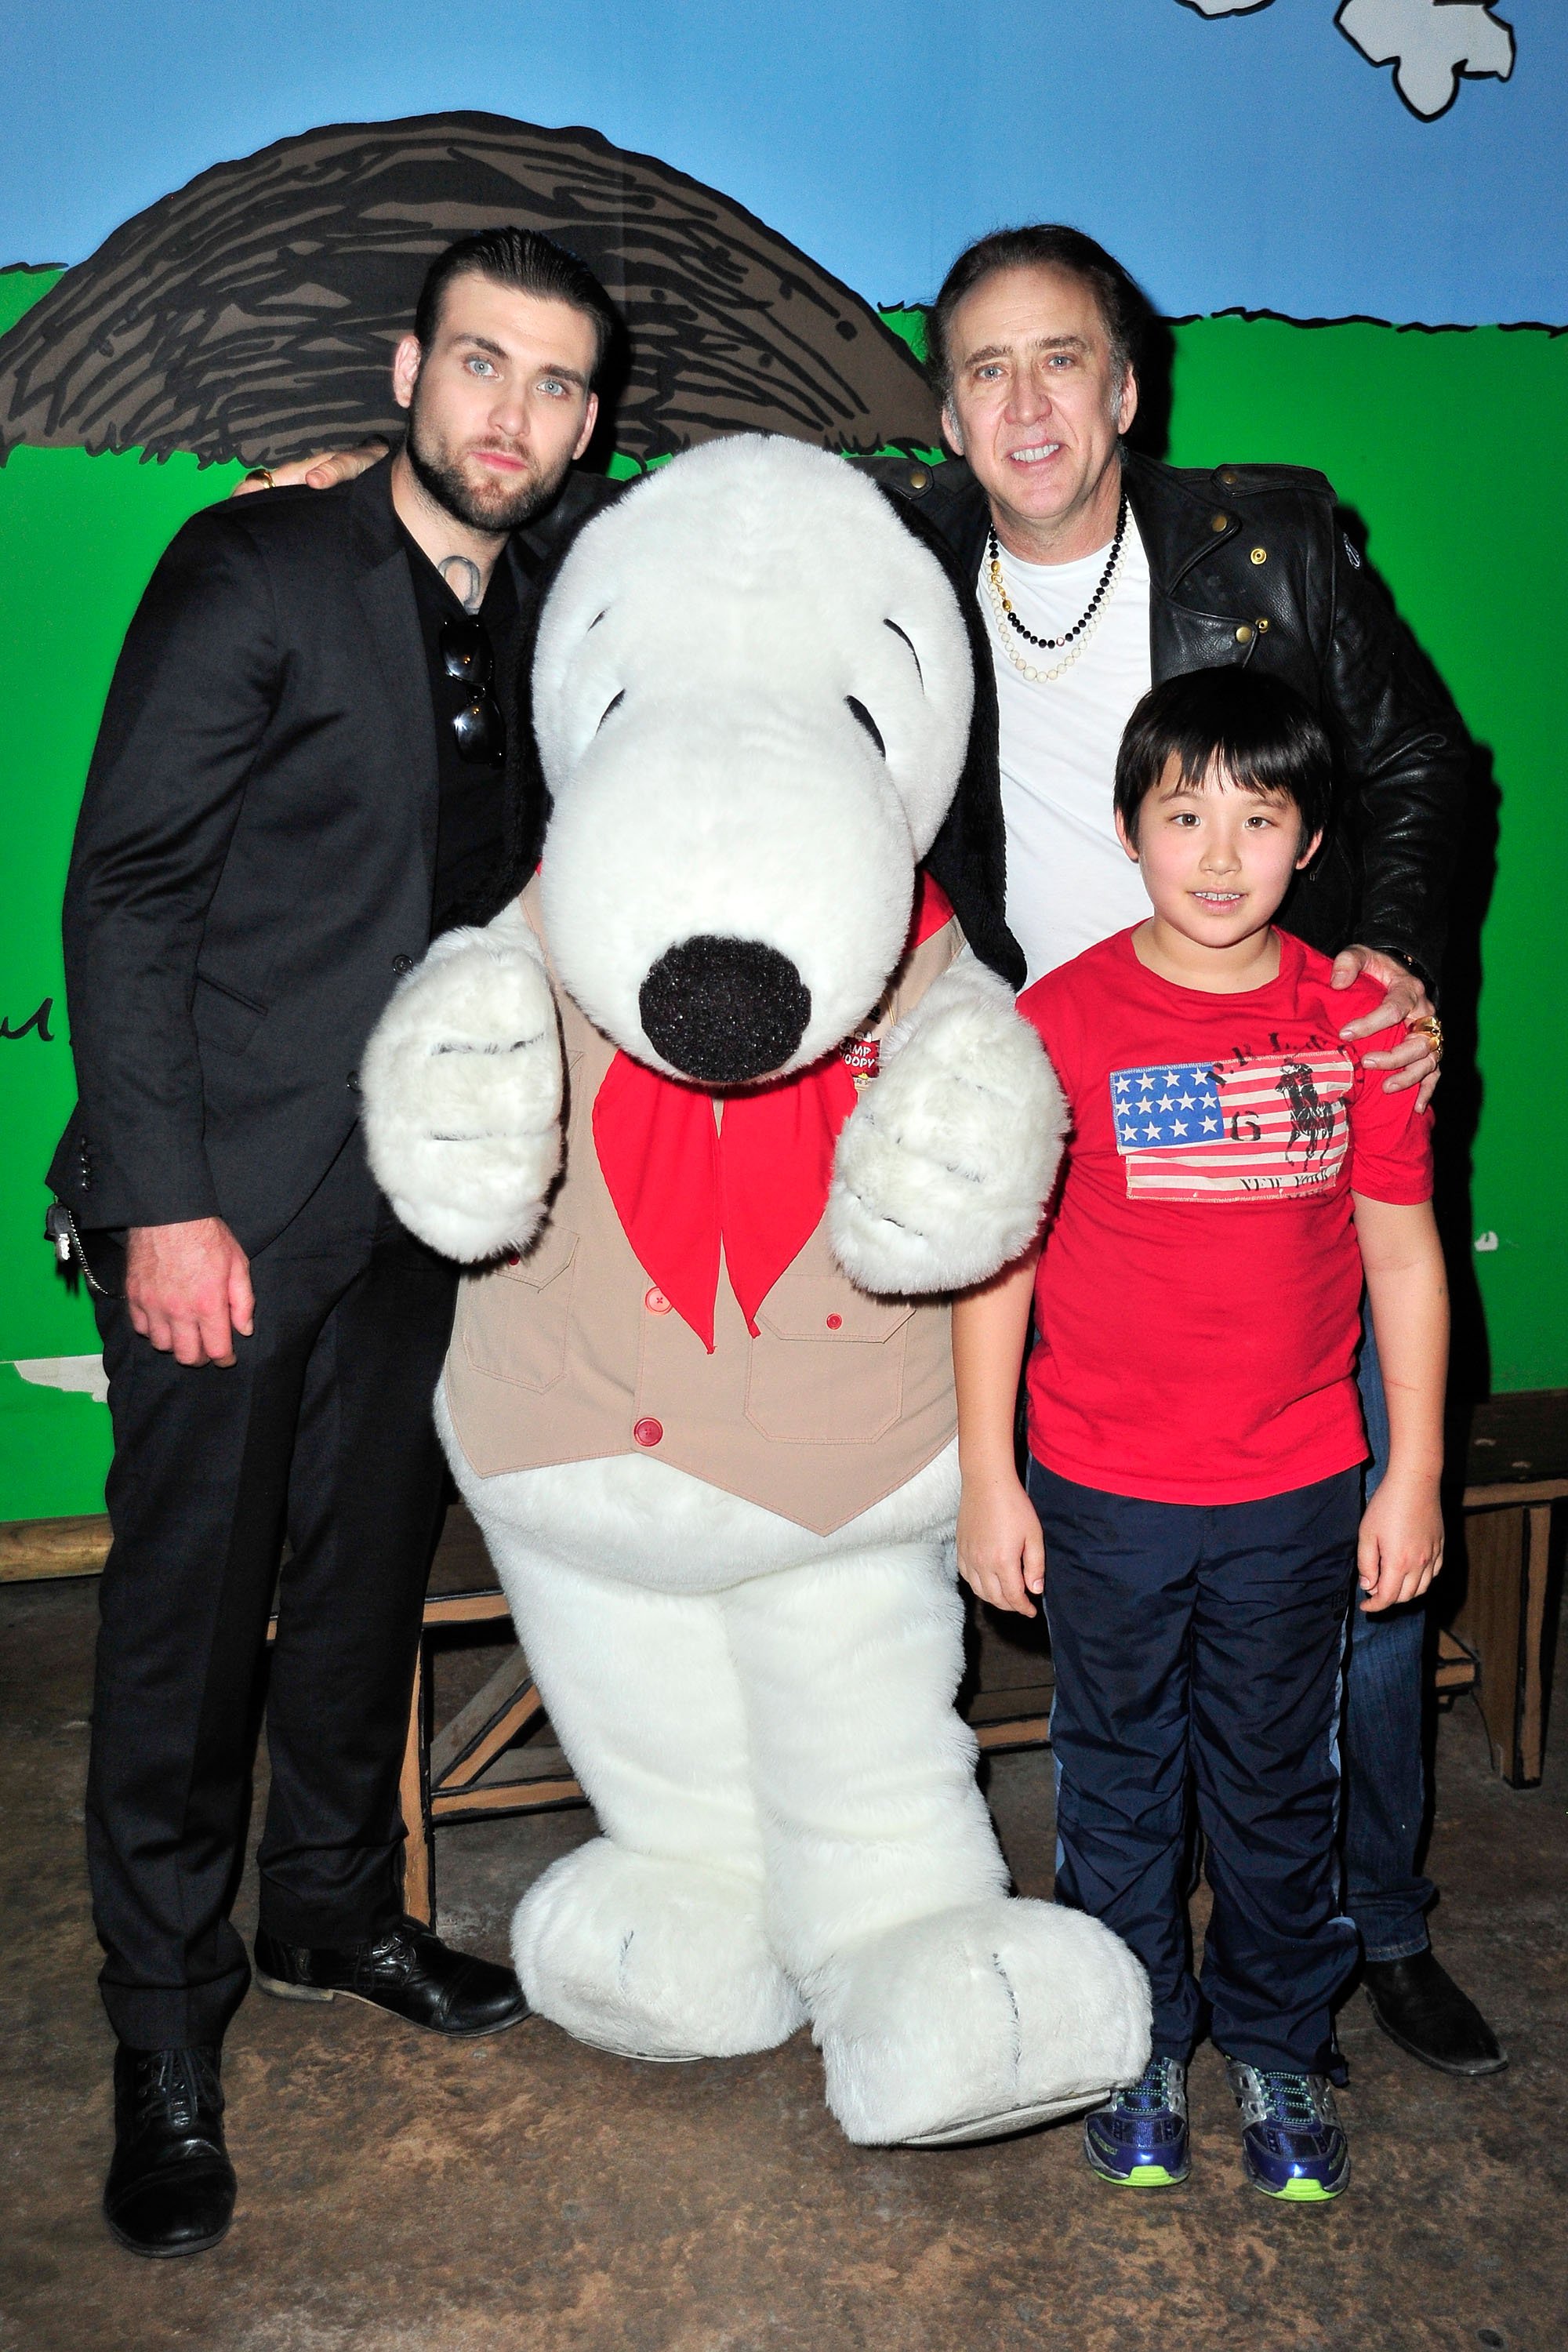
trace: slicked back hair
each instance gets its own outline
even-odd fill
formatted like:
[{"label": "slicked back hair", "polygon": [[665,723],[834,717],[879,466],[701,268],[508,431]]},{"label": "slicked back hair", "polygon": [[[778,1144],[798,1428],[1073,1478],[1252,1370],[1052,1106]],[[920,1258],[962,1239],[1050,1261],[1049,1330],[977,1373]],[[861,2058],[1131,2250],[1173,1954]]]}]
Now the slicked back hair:
[{"label": "slicked back hair", "polygon": [[1043,224],[995,231],[972,244],[954,260],[927,316],[928,371],[940,404],[947,404],[952,390],[951,331],[953,314],[965,297],[992,276],[1020,268],[1051,268],[1069,273],[1087,286],[1094,297],[1107,337],[1115,381],[1119,386],[1130,366],[1136,375],[1152,313],[1148,300],[1124,267],[1085,233],[1063,225]]},{"label": "slicked back hair", "polygon": [[499,226],[464,237],[445,249],[431,265],[423,284],[412,330],[422,349],[427,352],[438,332],[446,291],[455,278],[475,274],[539,299],[560,301],[593,320],[596,341],[592,380],[597,379],[621,324],[606,292],[592,271],[567,248],[538,231]]},{"label": "slicked back hair", "polygon": [[1167,679],[1152,688],[1137,704],[1124,731],[1116,765],[1113,806],[1135,845],[1142,806],[1173,757],[1179,760],[1182,782],[1199,786],[1213,767],[1237,787],[1268,801],[1293,804],[1300,820],[1302,846],[1326,829],[1331,811],[1332,754],[1327,733],[1304,700],[1283,682],[1238,667],[1199,669]]}]

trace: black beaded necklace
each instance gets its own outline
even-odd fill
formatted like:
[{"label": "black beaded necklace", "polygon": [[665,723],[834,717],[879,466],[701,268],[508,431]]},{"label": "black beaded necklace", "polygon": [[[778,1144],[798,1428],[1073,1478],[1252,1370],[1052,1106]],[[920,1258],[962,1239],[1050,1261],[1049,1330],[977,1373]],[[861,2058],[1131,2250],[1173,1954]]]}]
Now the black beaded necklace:
[{"label": "black beaded necklace", "polygon": [[1107,592],[1119,560],[1129,516],[1128,499],[1124,491],[1120,503],[1116,530],[1103,572],[1089,604],[1078,623],[1062,635],[1055,637],[1036,635],[1020,620],[1005,591],[1001,570],[1001,551],[994,526],[988,535],[988,556],[991,584],[1002,609],[1014,630],[1033,646],[1045,650],[1058,650],[1072,643],[1091,623]]}]

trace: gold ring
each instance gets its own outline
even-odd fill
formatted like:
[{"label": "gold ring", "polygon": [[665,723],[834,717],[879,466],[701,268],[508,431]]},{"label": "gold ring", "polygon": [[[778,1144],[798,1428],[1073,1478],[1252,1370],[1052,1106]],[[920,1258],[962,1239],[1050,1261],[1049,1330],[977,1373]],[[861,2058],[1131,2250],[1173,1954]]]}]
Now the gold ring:
[{"label": "gold ring", "polygon": [[247,472],[243,478],[247,482],[260,482],[269,490],[275,488],[276,485],[272,472],[267,467],[257,467]]},{"label": "gold ring", "polygon": [[1410,1028],[1425,1034],[1434,1059],[1440,1063],[1444,1047],[1444,1035],[1441,1021],[1435,1015],[1429,1015],[1408,1024]]}]

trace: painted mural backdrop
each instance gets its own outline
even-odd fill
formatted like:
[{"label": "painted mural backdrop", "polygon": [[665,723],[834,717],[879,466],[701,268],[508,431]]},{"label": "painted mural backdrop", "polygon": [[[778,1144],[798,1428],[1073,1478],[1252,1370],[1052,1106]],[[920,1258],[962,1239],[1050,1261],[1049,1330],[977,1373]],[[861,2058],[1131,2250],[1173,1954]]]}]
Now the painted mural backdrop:
[{"label": "painted mural backdrop", "polygon": [[[632,327],[627,376],[602,462],[624,475],[717,431],[760,425],[843,449],[935,447],[918,305],[961,240],[1005,217],[1072,216],[1121,248],[1169,312],[1184,268],[1167,188],[1152,186],[1136,235],[1115,216],[1124,184],[1077,205],[1033,162],[963,211],[956,163],[939,222],[931,158],[952,151],[951,64],[921,89],[922,166],[887,246],[926,207],[930,259],[911,282],[907,244],[858,289],[838,274],[864,223],[851,149],[818,247],[795,238],[826,193],[803,167],[790,183],[785,234],[751,208],[790,137],[812,132],[800,89],[735,62],[750,109],[732,195],[597,130],[561,130],[467,105],[289,131],[148,188],[146,144],[121,134],[123,204],[76,265],[0,269],[0,818],[6,829],[9,919],[0,943],[0,1520],[100,1509],[109,1434],[89,1311],[50,1271],[40,1175],[71,1097],[57,909],[80,784],[119,640],[153,562],[182,519],[230,488],[245,462],[390,424],[384,366],[429,253],[470,226],[510,217],[563,236],[604,275]],[[1417,235],[1400,262],[1413,292],[1389,320],[1283,317],[1219,219],[1197,290],[1205,314],[1174,318],[1168,456],[1181,465],[1272,458],[1321,467],[1458,701],[1479,744],[1474,826],[1464,861],[1450,1003],[1462,1045],[1479,987],[1477,1053],[1456,1056],[1444,1089],[1447,1244],[1478,1286],[1495,1386],[1568,1383],[1568,1286],[1558,1225],[1568,1122],[1545,1048],[1564,1028],[1561,730],[1553,688],[1568,668],[1558,552],[1568,539],[1568,305],[1539,248],[1500,240],[1491,297],[1471,233],[1496,192],[1473,168],[1479,145],[1510,149],[1484,110],[1519,100],[1511,152],[1521,220],[1561,204],[1528,168],[1544,103],[1531,65],[1562,32],[1522,0],[1502,16],[1465,0],[1124,1],[1138,34],[1110,42],[1113,64],[1215,61],[1214,96],[1297,119],[1300,58],[1349,122],[1377,121],[1348,162],[1326,142],[1322,178],[1359,174],[1371,214],[1390,146],[1411,189],[1400,225],[1447,208],[1447,252]],[[1301,236],[1273,281],[1318,290],[1338,272],[1387,270],[1386,239],[1348,257]],[[711,117],[694,139],[665,58],[662,86],[679,164],[734,144],[734,123]],[[1056,89],[1068,84],[1092,21],[1079,0],[1036,11],[1058,34]],[[622,132],[638,113],[612,44],[602,52],[603,113],[575,110]],[[1160,102],[1142,82],[1115,110],[1149,141]],[[818,48],[842,75],[842,20],[816,13]],[[685,37],[698,15],[653,3],[637,16]],[[299,35],[277,5],[246,16],[256,37]],[[184,93],[169,144],[190,133],[197,100]],[[63,221],[71,192],[24,193]],[[862,107],[863,145],[895,135]],[[901,39],[922,29],[921,6],[897,13]],[[222,9],[183,19],[198,43]],[[992,12],[978,4],[970,17],[983,51]],[[1431,299],[1445,268],[1463,304]],[[84,108],[121,102],[87,80]],[[535,83],[571,61],[531,58]],[[1289,109],[1277,79],[1290,47]]]}]

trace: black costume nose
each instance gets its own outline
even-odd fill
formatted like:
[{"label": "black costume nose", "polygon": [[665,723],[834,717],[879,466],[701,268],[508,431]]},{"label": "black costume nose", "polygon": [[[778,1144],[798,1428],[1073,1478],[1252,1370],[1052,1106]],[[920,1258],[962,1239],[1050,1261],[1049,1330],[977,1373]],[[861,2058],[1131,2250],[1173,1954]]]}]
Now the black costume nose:
[{"label": "black costume nose", "polygon": [[688,1076],[708,1086],[742,1084],[779,1068],[796,1049],[810,1019],[811,995],[791,959],[763,942],[700,934],[668,949],[649,970],[638,995],[644,1034],[663,1058]]}]

